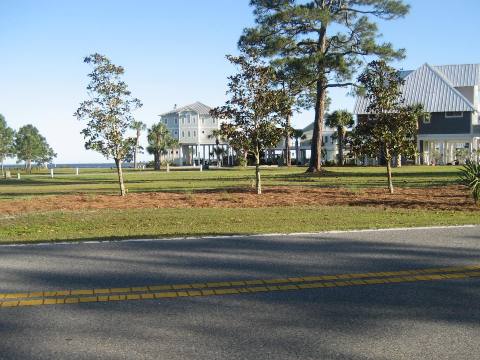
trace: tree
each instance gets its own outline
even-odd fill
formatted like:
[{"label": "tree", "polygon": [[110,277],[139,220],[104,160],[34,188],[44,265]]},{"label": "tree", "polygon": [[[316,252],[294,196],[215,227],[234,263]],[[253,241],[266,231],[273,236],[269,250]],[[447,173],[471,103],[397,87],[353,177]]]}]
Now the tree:
[{"label": "tree", "polygon": [[148,141],[147,152],[154,155],[154,170],[160,170],[161,166],[161,155],[166,153],[168,149],[174,148],[178,146],[178,141],[172,137],[168,129],[165,124],[160,122],[153,125],[148,131],[147,137]]},{"label": "tree", "polygon": [[366,98],[369,103],[367,107],[367,117],[359,118],[357,126],[352,131],[350,142],[353,152],[358,155],[363,155],[371,157],[383,156],[386,163],[389,191],[393,193],[392,175],[391,168],[392,159],[396,156],[402,155],[409,157],[416,155],[416,141],[419,119],[425,115],[421,105],[405,106],[401,91],[401,87],[404,82],[397,71],[389,66],[383,61],[372,61],[358,79],[364,88]]},{"label": "tree", "polygon": [[43,149],[42,153],[35,159],[35,163],[38,165],[42,166],[46,166],[53,161],[53,160],[57,155],[54,151],[49,145],[45,143]]},{"label": "tree", "polygon": [[339,164],[342,165],[344,164],[344,160],[343,151],[345,142],[346,130],[354,125],[353,115],[346,110],[338,110],[328,115],[327,115],[325,124],[329,127],[336,128],[337,130],[338,151],[339,155]]},{"label": "tree", "polygon": [[256,26],[245,30],[239,41],[240,48],[253,47],[263,56],[270,58],[276,64],[294,64],[296,69],[292,76],[301,80],[307,86],[315,86],[315,115],[311,149],[309,172],[321,172],[321,145],[326,97],[329,88],[353,86],[352,79],[366,56],[374,56],[386,60],[403,58],[404,50],[394,50],[392,44],[378,42],[379,32],[376,24],[372,19],[390,20],[402,17],[408,13],[409,7],[400,0],[251,0],[250,4],[254,7]]},{"label": "tree", "polygon": [[14,144],[15,153],[18,161],[24,161],[27,169],[30,173],[32,162],[36,162],[38,164],[46,164],[52,161],[56,155],[52,148],[50,147],[45,138],[39,132],[37,128],[30,124],[21,127],[15,135]]},{"label": "tree", "polygon": [[472,161],[471,160],[467,160],[465,165],[460,169],[460,173],[459,178],[460,182],[469,188],[475,203],[477,205],[480,198],[480,164]]},{"label": "tree", "polygon": [[113,64],[108,58],[100,54],[96,53],[85,58],[83,62],[93,65],[93,71],[89,74],[90,82],[87,87],[90,99],[82,102],[74,115],[80,120],[88,121],[85,128],[81,131],[85,139],[85,148],[97,151],[107,158],[113,158],[116,166],[121,196],[126,194],[123,177],[122,162],[132,148],[132,138],[125,135],[128,129],[133,127],[134,119],[130,112],[143,106],[140,100],[132,97],[127,85],[121,78],[124,73],[124,68]]},{"label": "tree", "polygon": [[303,108],[306,109],[313,107],[313,97],[314,89],[306,84],[304,76],[299,76],[298,64],[294,63],[287,63],[273,62],[271,65],[275,68],[276,74],[275,72],[276,82],[278,87],[282,93],[284,103],[282,107],[283,111],[282,115],[285,119],[285,128],[284,132],[285,140],[284,161],[286,166],[291,166],[290,141],[291,135],[294,130],[291,126],[291,118],[294,111],[298,111]]},{"label": "tree", "polygon": [[253,155],[255,159],[256,189],[257,194],[261,194],[260,159],[260,154],[266,149],[274,147],[278,144],[284,132],[283,128],[284,100],[284,93],[275,88],[275,74],[272,68],[264,64],[252,53],[248,54],[244,53],[239,57],[227,56],[228,61],[239,67],[239,73],[229,77],[228,94],[230,98],[225,105],[211,110],[211,114],[214,118],[227,119],[220,127],[220,133],[230,143],[243,145],[247,153]]},{"label": "tree", "polygon": [[4,174],[4,163],[5,159],[9,157],[13,157],[15,152],[14,145],[14,138],[15,134],[14,130],[10,128],[7,124],[4,116],[0,113],[0,157],[2,177]]},{"label": "tree", "polygon": [[133,156],[134,167],[136,170],[137,166],[137,163],[138,155],[143,148],[139,145],[139,141],[141,133],[141,132],[146,130],[148,126],[144,123],[140,121],[134,121],[132,125],[132,129],[136,131],[136,139],[134,151]]},{"label": "tree", "polygon": [[229,146],[233,149],[237,157],[239,165],[245,167],[247,166],[248,160],[247,162],[249,142],[246,138],[238,136],[233,138],[228,138],[223,134],[228,134],[228,129],[225,129],[229,126],[221,124],[221,128],[212,130],[212,133],[209,138],[213,137],[217,139],[215,143],[219,143],[218,139],[222,139],[224,142],[228,142]]},{"label": "tree", "polygon": [[296,161],[297,165],[299,165],[300,144],[300,140],[304,140],[306,139],[306,135],[305,135],[303,130],[301,129],[293,129],[293,133],[292,134],[295,140]]}]

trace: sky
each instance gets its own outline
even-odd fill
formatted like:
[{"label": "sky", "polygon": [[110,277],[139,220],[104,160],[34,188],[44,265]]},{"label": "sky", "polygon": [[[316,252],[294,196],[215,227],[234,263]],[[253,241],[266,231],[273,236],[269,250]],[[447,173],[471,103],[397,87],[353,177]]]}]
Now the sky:
[{"label": "sky", "polygon": [[[57,153],[56,163],[86,163],[106,161],[100,154],[85,150],[83,138],[80,132],[84,125],[72,115],[86,97],[87,74],[92,69],[82,61],[84,57],[96,51],[107,56],[115,63],[126,67],[125,79],[133,95],[141,100],[144,106],[133,115],[150,126],[159,120],[157,115],[173,108],[174,104],[185,105],[198,101],[213,107],[225,103],[227,79],[235,70],[225,59],[225,55],[237,53],[236,43],[244,28],[253,25],[254,19],[248,0],[137,0],[133,1],[113,0],[52,1],[46,0],[0,0],[0,113],[5,115],[8,125],[16,129],[27,124],[34,124]],[[379,23],[382,40],[392,42],[396,48],[406,48],[408,57],[394,64],[397,68],[414,69],[426,62],[433,65],[480,63],[478,15],[480,11],[480,0],[406,0],[411,6],[410,14],[403,19]],[[342,109],[353,110],[354,98],[347,95],[347,90],[338,89],[329,93],[332,100],[330,110]],[[292,125],[301,128],[313,121],[313,111],[305,111],[294,116]],[[150,156],[144,153],[140,160],[150,160]]]}]

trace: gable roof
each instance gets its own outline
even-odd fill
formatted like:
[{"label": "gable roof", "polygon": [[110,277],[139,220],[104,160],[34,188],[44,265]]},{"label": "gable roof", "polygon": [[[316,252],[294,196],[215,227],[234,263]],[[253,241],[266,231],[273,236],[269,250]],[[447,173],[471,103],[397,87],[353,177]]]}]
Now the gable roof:
[{"label": "gable roof", "polygon": [[442,73],[455,87],[470,86],[480,85],[480,64],[462,64],[460,65],[454,65],[432,66],[435,69]]},{"label": "gable roof", "polygon": [[211,109],[210,107],[202,103],[197,101],[195,103],[181,107],[173,109],[169,111],[159,115],[160,116],[177,113],[177,114],[186,111],[191,111],[196,112],[200,115],[208,115]]},{"label": "gable roof", "polygon": [[[463,111],[475,111],[473,104],[455,88],[455,86],[443,72],[444,71],[454,78],[457,84],[469,84],[473,81],[476,81],[474,67],[468,68],[472,71],[464,71],[463,65],[453,66],[433,67],[426,63],[421,67],[405,76],[405,83],[402,88],[403,97],[406,105],[422,104],[425,111],[430,112]],[[354,114],[363,114],[367,113],[368,101],[365,97],[358,96],[354,108]]]}]

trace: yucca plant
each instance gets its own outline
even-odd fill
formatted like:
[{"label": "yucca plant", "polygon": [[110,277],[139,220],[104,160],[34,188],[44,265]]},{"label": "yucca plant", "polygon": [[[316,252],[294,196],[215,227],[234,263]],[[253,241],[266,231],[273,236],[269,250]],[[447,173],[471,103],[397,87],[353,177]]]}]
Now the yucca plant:
[{"label": "yucca plant", "polygon": [[480,163],[472,162],[474,161],[467,160],[466,164],[461,168],[459,177],[462,184],[468,186],[472,194],[474,200],[477,205],[480,198]]}]

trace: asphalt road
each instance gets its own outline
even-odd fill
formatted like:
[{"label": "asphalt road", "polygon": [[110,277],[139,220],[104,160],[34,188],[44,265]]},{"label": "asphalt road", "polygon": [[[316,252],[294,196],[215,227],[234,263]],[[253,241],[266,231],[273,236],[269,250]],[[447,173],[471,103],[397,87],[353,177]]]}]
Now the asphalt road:
[{"label": "asphalt road", "polygon": [[[162,299],[0,308],[0,359],[340,359],[480,359],[480,278],[458,279],[324,288],[218,296],[180,297]],[[456,266],[480,265],[480,227],[352,232],[309,235],[238,237],[20,246],[0,246],[0,293],[141,286],[314,276],[319,275],[395,271]]]}]

